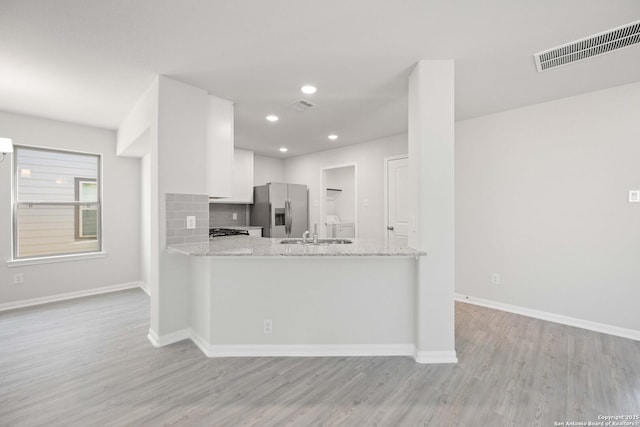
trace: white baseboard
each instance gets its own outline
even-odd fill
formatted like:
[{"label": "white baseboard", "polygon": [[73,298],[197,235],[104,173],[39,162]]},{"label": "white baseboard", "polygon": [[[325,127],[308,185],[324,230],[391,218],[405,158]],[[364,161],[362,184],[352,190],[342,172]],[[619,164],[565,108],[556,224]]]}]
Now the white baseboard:
[{"label": "white baseboard", "polygon": [[198,348],[208,357],[213,357],[209,355],[209,345],[207,341],[195,331],[192,328],[190,331],[190,335],[191,339]]},{"label": "white baseboard", "polygon": [[[431,364],[457,363],[456,351],[416,351],[413,344],[363,345],[211,345],[195,331],[191,330],[190,335],[192,341],[209,358],[226,357],[346,357],[369,356],[412,356],[418,364]],[[151,339],[152,331],[150,330],[149,340],[156,346],[157,338]],[[186,330],[180,333],[185,334]]]},{"label": "white baseboard", "polygon": [[206,348],[205,354],[209,357],[324,357],[357,356],[411,356],[413,353],[413,345],[407,344],[401,344],[399,345],[211,345]]},{"label": "white baseboard", "polygon": [[191,332],[190,328],[183,329],[166,335],[158,336],[157,333],[150,328],[147,337],[152,344],[155,348],[166,346],[186,339],[191,338]]},{"label": "white baseboard", "polygon": [[636,330],[623,328],[611,325],[586,320],[518,306],[503,303],[485,299],[468,296],[456,293],[454,299],[460,302],[468,303],[489,308],[526,316],[552,322],[580,328],[639,341],[640,341],[640,331]]},{"label": "white baseboard", "polygon": [[192,330],[191,339],[207,357],[323,357],[368,356],[411,356],[415,353],[413,344],[366,345],[271,345],[267,344],[261,345],[209,345],[204,338]]},{"label": "white baseboard", "polygon": [[149,285],[148,284],[144,282],[140,282],[140,283],[139,287],[149,296],[151,296],[150,289]]},{"label": "white baseboard", "polygon": [[413,355],[416,362],[422,364],[453,364],[458,363],[457,355],[455,350],[451,351],[415,351]]},{"label": "white baseboard", "polygon": [[113,292],[140,287],[140,282],[130,282],[116,285],[73,292],[43,297],[4,303],[0,304],[0,311],[3,311],[55,302],[78,298]]}]

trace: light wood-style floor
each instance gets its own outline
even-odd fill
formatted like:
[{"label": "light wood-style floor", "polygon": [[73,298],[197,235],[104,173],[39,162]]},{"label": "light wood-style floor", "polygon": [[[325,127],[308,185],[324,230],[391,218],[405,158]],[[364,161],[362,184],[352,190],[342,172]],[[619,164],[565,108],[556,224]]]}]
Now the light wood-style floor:
[{"label": "light wood-style floor", "polygon": [[238,358],[208,359],[189,340],[156,350],[147,342],[149,299],[142,291],[132,290],[0,313],[0,426],[148,426],[171,425],[230,426],[553,426],[554,422],[597,421],[599,415],[640,415],[640,342],[624,339],[465,304],[456,305],[456,347],[460,362],[456,365],[418,365],[409,357],[289,358]]}]

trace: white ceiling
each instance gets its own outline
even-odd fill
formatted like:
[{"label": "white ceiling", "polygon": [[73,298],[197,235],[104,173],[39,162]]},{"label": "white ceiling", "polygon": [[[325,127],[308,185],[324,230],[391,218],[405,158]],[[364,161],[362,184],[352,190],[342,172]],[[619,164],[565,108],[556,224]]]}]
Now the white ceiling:
[{"label": "white ceiling", "polygon": [[[450,1],[404,0],[119,0],[99,1],[77,0],[0,0],[0,110],[9,111],[116,129],[157,73],[207,89],[210,93],[236,102],[236,145],[275,157],[293,156],[405,132],[407,124],[407,77],[418,59],[456,59],[456,120],[464,119],[605,88],[640,81],[640,45],[543,73],[536,73],[532,53],[640,19],[640,3],[636,0],[466,0]],[[304,114],[287,109],[287,105],[304,98],[318,105]],[[298,88],[308,82],[319,87],[315,95],[303,95]],[[269,112],[281,116],[274,125],[263,119]],[[341,137],[334,143],[326,139],[332,131]],[[291,149],[285,156],[277,151],[283,144]]]}]

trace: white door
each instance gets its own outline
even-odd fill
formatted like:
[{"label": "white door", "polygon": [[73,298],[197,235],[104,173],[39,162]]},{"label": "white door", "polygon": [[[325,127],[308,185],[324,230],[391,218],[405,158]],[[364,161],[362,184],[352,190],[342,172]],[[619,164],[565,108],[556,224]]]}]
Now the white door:
[{"label": "white door", "polygon": [[387,159],[386,165],[387,187],[387,198],[386,202],[387,206],[387,239],[390,241],[394,240],[399,244],[406,246],[408,242],[409,219],[408,210],[408,157]]}]

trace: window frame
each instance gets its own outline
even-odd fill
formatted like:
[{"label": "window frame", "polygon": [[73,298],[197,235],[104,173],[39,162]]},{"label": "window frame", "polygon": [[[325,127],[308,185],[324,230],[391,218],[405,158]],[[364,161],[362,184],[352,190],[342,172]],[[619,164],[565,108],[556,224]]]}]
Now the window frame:
[{"label": "window frame", "polygon": [[[11,189],[12,231],[11,259],[7,261],[7,265],[25,265],[77,259],[89,259],[106,255],[103,248],[103,207],[102,186],[103,175],[102,154],[83,151],[27,145],[14,145],[11,177],[12,181]],[[97,161],[97,176],[95,180],[97,185],[96,202],[62,201],[18,201],[18,184],[18,154],[21,149],[95,157]],[[74,229],[78,223],[77,215],[80,205],[95,205],[97,221],[96,232],[97,248],[92,250],[23,256],[17,256],[19,252],[18,225],[18,209],[19,205],[62,206],[75,206],[74,213]],[[93,238],[89,237],[85,239],[75,239],[75,241],[81,241]],[[81,178],[82,181],[89,181],[93,179]],[[74,238],[76,235],[78,230],[74,230]]]},{"label": "window frame", "polygon": [[[100,218],[97,217],[98,213],[98,207],[91,209],[96,211],[96,235],[83,235],[83,218],[82,213],[86,210],[88,210],[94,206],[93,203],[82,203],[75,206],[74,213],[75,213],[74,222],[74,236],[75,240],[90,240],[98,237],[98,226],[100,223]],[[96,179],[90,178],[74,177],[74,189],[76,201],[81,202],[80,198],[82,193],[81,190],[82,184],[89,183],[95,183],[97,189],[98,184]]]}]

